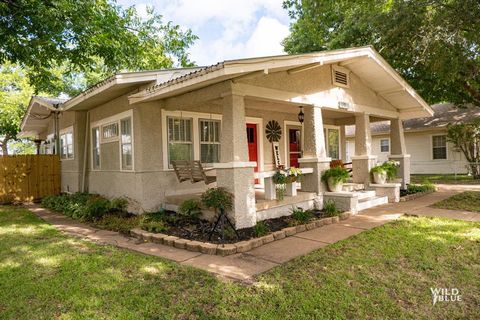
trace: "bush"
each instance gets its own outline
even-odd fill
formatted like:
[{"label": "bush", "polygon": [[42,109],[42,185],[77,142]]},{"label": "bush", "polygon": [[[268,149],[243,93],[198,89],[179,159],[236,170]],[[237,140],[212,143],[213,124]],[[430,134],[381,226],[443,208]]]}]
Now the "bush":
[{"label": "bush", "polygon": [[96,196],[89,199],[84,207],[82,219],[90,221],[94,221],[99,219],[103,217],[107,213],[108,213],[111,208],[111,204],[109,200],[100,196]]},{"label": "bush", "polygon": [[183,201],[179,207],[179,211],[178,213],[181,217],[182,218],[193,222],[199,219],[201,214],[200,202],[198,200],[194,199],[189,199],[184,201]]},{"label": "bush", "polygon": [[148,220],[150,221],[143,220],[140,224],[141,229],[145,230],[149,232],[158,233],[164,232],[168,230],[168,226],[166,225],[164,221],[156,220]]},{"label": "bush", "polygon": [[233,195],[223,188],[219,187],[217,188],[211,188],[207,190],[202,194],[201,199],[202,203],[208,208],[213,208],[216,213],[218,209],[230,210],[233,206]]},{"label": "bush", "polygon": [[429,182],[425,182],[425,183],[421,185],[415,184],[410,184],[408,185],[405,193],[408,195],[409,194],[421,193],[422,192],[435,191],[436,189],[435,185]]},{"label": "bush", "polygon": [[336,206],[335,202],[332,200],[328,200],[324,202],[323,207],[323,211],[326,215],[331,217],[332,216],[338,215],[339,211]]},{"label": "bush", "polygon": [[312,219],[314,216],[313,212],[310,210],[303,210],[303,208],[292,207],[291,212],[292,213],[291,216],[294,220],[301,223],[305,223]]},{"label": "bush", "polygon": [[254,227],[254,232],[256,237],[260,237],[265,235],[268,234],[269,230],[268,226],[267,225],[264,221],[258,221]]},{"label": "bush", "polygon": [[341,167],[335,167],[327,170],[322,174],[321,179],[324,183],[328,183],[328,179],[332,178],[333,182],[335,185],[339,183],[345,183],[349,178],[349,174],[347,170],[345,168]]},{"label": "bush", "polygon": [[133,215],[126,216],[122,214],[121,215],[110,213],[105,215],[99,220],[95,222],[95,225],[99,226],[100,228],[109,230],[116,231],[126,234],[128,234],[130,230],[140,225],[142,218],[141,216]]},{"label": "bush", "polygon": [[123,212],[127,212],[128,202],[128,200],[124,198],[115,198],[111,200],[110,205],[110,211],[116,212],[114,211]]}]

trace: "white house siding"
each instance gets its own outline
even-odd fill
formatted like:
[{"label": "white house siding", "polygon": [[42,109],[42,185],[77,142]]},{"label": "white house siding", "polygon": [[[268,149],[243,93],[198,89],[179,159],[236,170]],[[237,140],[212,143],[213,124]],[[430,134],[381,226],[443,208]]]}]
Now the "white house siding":
[{"label": "white house siding", "polygon": [[[432,136],[446,134],[446,129],[438,130],[411,132],[405,132],[405,140],[407,153],[411,155],[411,174],[444,174],[467,173],[467,162],[463,154],[455,151],[452,144],[447,142],[447,160],[433,160],[432,151]],[[388,153],[384,153],[380,152],[380,140],[389,138],[388,134],[372,136],[372,154],[377,155],[379,162],[383,162],[388,160]],[[353,137],[347,137],[347,154],[351,157],[355,151],[355,143]]]}]

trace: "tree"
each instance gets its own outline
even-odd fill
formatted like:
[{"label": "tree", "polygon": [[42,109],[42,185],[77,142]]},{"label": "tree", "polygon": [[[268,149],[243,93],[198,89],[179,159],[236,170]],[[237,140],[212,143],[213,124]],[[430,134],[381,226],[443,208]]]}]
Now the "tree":
[{"label": "tree", "polygon": [[[189,30],[183,31],[171,22],[163,23],[162,17],[149,8],[146,18],[141,18],[133,7],[124,10],[113,1],[105,0],[0,0],[0,65],[6,61],[18,64],[28,70],[27,74],[36,91],[44,91],[54,95],[64,89],[64,80],[83,78],[87,85],[118,71],[132,71],[172,67],[176,63],[183,66],[190,65],[187,50],[196,38]],[[63,68],[63,72],[55,73],[58,67]],[[99,73],[97,77],[88,78],[92,74]]]},{"label": "tree", "polygon": [[30,98],[34,92],[33,86],[31,87],[23,69],[16,65],[8,62],[1,66],[0,67],[0,145],[3,155],[8,155],[8,142],[15,139],[20,129],[20,123],[25,111]]},{"label": "tree", "polygon": [[469,164],[474,179],[480,179],[480,119],[475,119],[469,123],[457,123],[448,125],[447,136],[447,140],[453,143],[455,148],[459,149],[464,155]]},{"label": "tree", "polygon": [[480,0],[360,0],[356,1],[342,0],[285,0],[284,6],[295,21],[291,26],[291,33],[284,41],[285,50],[290,53],[300,53],[369,45],[373,45],[412,85],[429,103],[450,102],[457,104],[472,103],[480,106]]}]

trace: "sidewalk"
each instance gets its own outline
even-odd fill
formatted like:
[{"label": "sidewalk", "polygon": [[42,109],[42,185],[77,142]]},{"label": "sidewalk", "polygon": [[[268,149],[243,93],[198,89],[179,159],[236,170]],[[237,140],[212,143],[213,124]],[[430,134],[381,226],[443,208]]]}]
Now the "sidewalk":
[{"label": "sidewalk", "polygon": [[430,205],[459,192],[441,187],[439,191],[411,201],[385,205],[365,210],[359,214],[338,223],[307,231],[262,246],[245,253],[240,253],[225,257],[194,252],[154,243],[146,243],[130,237],[125,236],[115,232],[98,229],[71,219],[63,215],[54,213],[39,207],[28,207],[32,212],[58,229],[71,235],[139,252],[164,258],[212,272],[224,277],[244,281],[251,281],[254,276],[297,257],[307,254],[317,249],[347,238],[363,231],[382,225],[398,218],[403,214],[444,217],[472,221],[480,221],[480,214],[458,211],[429,208]]}]

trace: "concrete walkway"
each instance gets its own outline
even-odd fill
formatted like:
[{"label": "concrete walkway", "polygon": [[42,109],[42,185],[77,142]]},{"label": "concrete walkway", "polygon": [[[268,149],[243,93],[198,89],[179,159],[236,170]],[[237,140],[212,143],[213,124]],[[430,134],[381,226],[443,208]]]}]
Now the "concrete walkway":
[{"label": "concrete walkway", "polygon": [[361,232],[387,223],[405,214],[442,217],[472,221],[480,221],[480,214],[475,213],[429,208],[430,205],[459,192],[460,190],[442,186],[439,191],[411,201],[385,205],[365,210],[359,214],[339,223],[303,232],[287,238],[270,243],[247,252],[224,257],[198,253],[159,244],[147,243],[111,231],[101,230],[78,222],[60,214],[53,213],[40,207],[28,207],[31,211],[60,230],[69,234],[101,243],[109,244],[135,251],[176,261],[182,264],[192,266],[206,270],[227,278],[244,281],[251,281],[254,276],[297,257],[307,254],[317,249],[347,238]]}]

